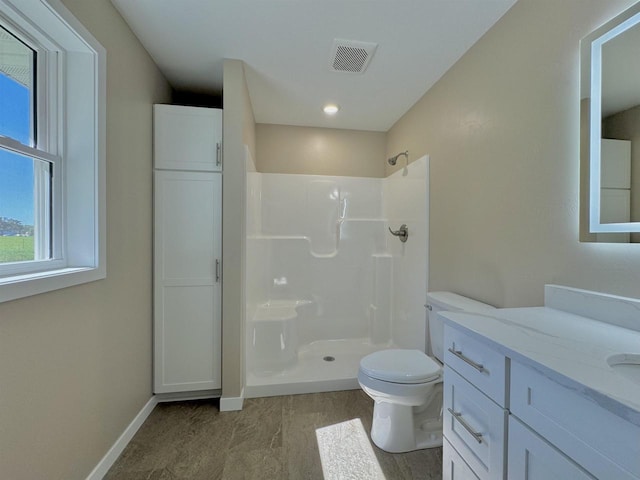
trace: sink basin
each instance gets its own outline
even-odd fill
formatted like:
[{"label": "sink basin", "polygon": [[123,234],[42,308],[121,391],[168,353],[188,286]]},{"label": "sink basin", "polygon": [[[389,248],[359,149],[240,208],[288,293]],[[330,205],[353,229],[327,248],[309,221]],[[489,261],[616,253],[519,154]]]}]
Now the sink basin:
[{"label": "sink basin", "polygon": [[616,354],[607,358],[607,362],[611,368],[615,370],[619,374],[636,383],[640,384],[640,354],[630,354]]}]

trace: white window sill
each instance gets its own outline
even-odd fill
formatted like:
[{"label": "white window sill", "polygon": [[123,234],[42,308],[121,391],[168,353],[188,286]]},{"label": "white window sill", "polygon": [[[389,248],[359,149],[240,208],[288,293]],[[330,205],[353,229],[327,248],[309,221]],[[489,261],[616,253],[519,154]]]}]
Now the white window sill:
[{"label": "white window sill", "polygon": [[86,267],[70,267],[41,272],[16,275],[0,278],[0,303],[68,287],[103,279],[107,276],[104,268]]}]

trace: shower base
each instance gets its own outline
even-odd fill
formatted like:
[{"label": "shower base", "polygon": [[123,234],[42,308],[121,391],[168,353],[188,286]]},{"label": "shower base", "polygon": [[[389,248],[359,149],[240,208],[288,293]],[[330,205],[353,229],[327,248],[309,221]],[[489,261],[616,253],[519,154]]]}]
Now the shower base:
[{"label": "shower base", "polygon": [[269,375],[265,374],[257,375],[249,370],[247,374],[245,392],[245,397],[250,398],[356,389],[360,388],[358,383],[357,376],[360,361],[362,357],[376,351],[395,347],[391,344],[371,344],[368,337],[352,339],[330,340],[317,341],[301,346],[298,350],[298,359],[295,365],[283,371]]}]

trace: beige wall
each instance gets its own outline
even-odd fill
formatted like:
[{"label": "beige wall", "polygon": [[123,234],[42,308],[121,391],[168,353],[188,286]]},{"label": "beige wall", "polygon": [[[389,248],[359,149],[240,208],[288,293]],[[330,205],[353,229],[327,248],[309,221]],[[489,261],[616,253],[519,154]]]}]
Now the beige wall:
[{"label": "beige wall", "polygon": [[108,0],[63,0],[66,5],[107,50],[107,276],[105,280],[0,304],[0,473],[0,477],[14,480],[59,479],[81,479],[86,477],[151,396],[151,293],[152,103],[169,101],[171,90],[155,65]]},{"label": "beige wall", "polygon": [[578,243],[579,155],[579,42],[582,37],[632,4],[634,0],[521,0],[415,105],[401,118],[388,134],[387,154],[408,149],[413,160],[423,154],[431,154],[430,185],[430,290],[450,289],[496,305],[510,307],[542,304],[544,283],[555,283],[640,297],[640,249],[635,245]]},{"label": "beige wall", "polygon": [[258,154],[257,171],[264,173],[281,173],[377,177],[384,177],[386,140],[386,133],[375,132],[263,124],[258,124],[256,128],[256,139]]},{"label": "beige wall", "polygon": [[244,383],[244,322],[245,302],[244,293],[245,278],[244,274],[246,241],[245,231],[246,197],[245,144],[249,149],[255,161],[255,124],[249,95],[246,84],[243,61],[238,60],[224,59],[223,89],[224,115],[223,119],[224,139],[223,212],[223,280],[222,343],[222,400],[240,397]]}]

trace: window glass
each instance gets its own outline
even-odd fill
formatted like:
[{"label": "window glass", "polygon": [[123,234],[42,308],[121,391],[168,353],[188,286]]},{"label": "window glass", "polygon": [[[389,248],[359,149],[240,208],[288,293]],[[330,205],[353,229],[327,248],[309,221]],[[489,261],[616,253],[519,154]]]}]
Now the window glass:
[{"label": "window glass", "polygon": [[0,26],[0,135],[12,138],[26,145],[34,146],[34,104],[33,100],[34,70],[35,52],[3,28]]},{"label": "window glass", "polygon": [[[51,166],[46,162],[29,158],[0,147],[0,263],[39,260],[50,258],[50,200],[51,182],[50,178]],[[0,27],[0,135],[7,137],[29,146],[35,146],[34,137],[34,68],[35,52],[6,30]]]},{"label": "window glass", "polygon": [[51,257],[51,224],[50,224],[52,165],[47,162],[30,158],[0,149],[0,263],[36,260],[44,260]]}]

